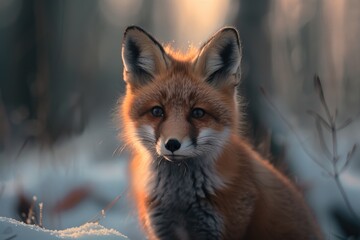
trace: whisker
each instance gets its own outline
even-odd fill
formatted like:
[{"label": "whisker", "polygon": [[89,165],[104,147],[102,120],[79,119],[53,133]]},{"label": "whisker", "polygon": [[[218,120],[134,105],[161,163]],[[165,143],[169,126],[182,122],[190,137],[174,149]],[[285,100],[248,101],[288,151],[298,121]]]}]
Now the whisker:
[{"label": "whisker", "polygon": [[124,145],[120,145],[114,150],[112,155],[113,157],[118,154],[120,155],[124,150],[125,149],[127,144],[122,144]]}]

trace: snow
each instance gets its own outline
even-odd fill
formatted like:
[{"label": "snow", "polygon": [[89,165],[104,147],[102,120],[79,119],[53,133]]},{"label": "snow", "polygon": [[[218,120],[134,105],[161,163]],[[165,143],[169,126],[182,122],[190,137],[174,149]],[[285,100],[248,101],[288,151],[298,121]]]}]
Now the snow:
[{"label": "snow", "polygon": [[[119,144],[116,138],[117,131],[106,125],[103,121],[89,126],[83,134],[66,139],[62,142],[56,143],[51,149],[36,145],[29,145],[23,150],[18,159],[14,160],[17,153],[18,148],[0,153],[0,218],[0,239],[7,239],[13,235],[23,235],[22,231],[31,232],[40,236],[26,239],[37,239],[46,234],[45,239],[57,239],[61,237],[70,238],[73,227],[80,226],[84,230],[89,227],[86,232],[113,229],[131,239],[145,239],[137,218],[135,209],[128,188],[128,158],[126,152],[113,154]],[[39,203],[43,204],[42,216],[44,229],[33,226],[27,226],[14,221],[20,219],[18,209],[19,193],[23,194],[27,199],[34,203],[35,217],[39,219]],[[62,205],[61,210],[57,211],[65,199],[72,200],[71,195],[79,200],[70,206]],[[110,231],[111,238],[100,238],[103,239],[120,239],[117,235]],[[95,219],[99,220],[99,224],[83,225]],[[1,235],[7,228],[11,230],[12,235]],[[37,200],[33,202],[33,195]],[[99,239],[94,237],[89,239]]]},{"label": "snow", "polygon": [[0,217],[0,239],[11,239],[22,240],[35,239],[39,240],[43,239],[47,240],[66,239],[75,239],[90,240],[94,239],[105,240],[115,240],[128,238],[126,236],[117,231],[113,229],[108,229],[104,227],[97,223],[87,223],[81,226],[58,231],[56,230],[48,230],[35,225],[28,225],[10,218]]}]

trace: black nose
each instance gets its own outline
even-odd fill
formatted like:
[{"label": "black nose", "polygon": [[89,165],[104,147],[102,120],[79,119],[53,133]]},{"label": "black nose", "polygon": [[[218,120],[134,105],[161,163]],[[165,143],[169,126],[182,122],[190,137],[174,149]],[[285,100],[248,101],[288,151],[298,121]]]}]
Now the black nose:
[{"label": "black nose", "polygon": [[166,142],[165,147],[165,148],[172,152],[172,153],[177,150],[181,147],[181,143],[176,139],[170,139]]}]

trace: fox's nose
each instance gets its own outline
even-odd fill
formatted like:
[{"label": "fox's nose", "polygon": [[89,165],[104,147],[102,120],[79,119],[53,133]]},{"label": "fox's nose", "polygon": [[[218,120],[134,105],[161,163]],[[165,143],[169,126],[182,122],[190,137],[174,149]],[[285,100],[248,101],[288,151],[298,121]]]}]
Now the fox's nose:
[{"label": "fox's nose", "polygon": [[166,142],[165,147],[165,148],[172,152],[173,154],[176,150],[180,149],[181,145],[181,143],[176,139],[170,139]]}]

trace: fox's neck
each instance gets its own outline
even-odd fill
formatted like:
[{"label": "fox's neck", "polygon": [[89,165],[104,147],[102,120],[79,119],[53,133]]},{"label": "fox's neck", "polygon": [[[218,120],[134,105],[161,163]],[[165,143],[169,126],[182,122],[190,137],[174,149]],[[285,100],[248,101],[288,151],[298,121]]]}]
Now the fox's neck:
[{"label": "fox's neck", "polygon": [[183,239],[186,235],[185,239],[191,239],[191,236],[201,236],[201,239],[220,239],[223,227],[223,221],[221,216],[212,204],[210,200],[215,191],[224,184],[215,172],[213,167],[203,159],[187,159],[186,162],[177,163],[158,158],[152,160],[148,166],[150,171],[149,177],[147,180],[147,197],[146,206],[148,215],[152,226],[156,228],[159,238],[166,235],[166,239]]},{"label": "fox's neck", "polygon": [[195,158],[197,159],[189,159],[179,162],[171,162],[165,159],[161,159],[157,158],[155,162],[154,160],[149,167],[153,174],[153,177],[149,183],[151,191],[158,200],[178,203],[181,197],[188,202],[189,201],[195,200],[195,198],[204,198],[208,197],[214,193],[216,189],[222,188],[225,184],[215,170],[214,162],[207,159]]}]

